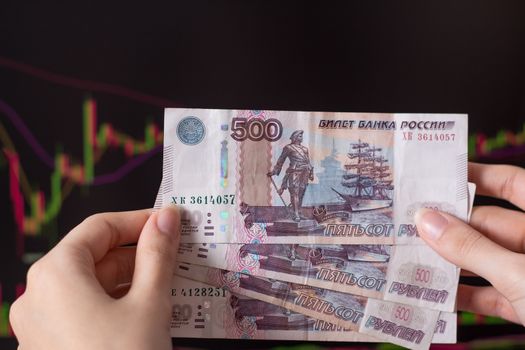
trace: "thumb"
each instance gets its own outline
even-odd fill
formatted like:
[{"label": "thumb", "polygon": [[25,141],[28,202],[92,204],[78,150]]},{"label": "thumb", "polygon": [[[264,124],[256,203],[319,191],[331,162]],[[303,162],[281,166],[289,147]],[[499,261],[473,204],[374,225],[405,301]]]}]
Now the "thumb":
[{"label": "thumb", "polygon": [[159,211],[152,214],[143,228],[137,244],[137,251],[135,261],[135,267],[130,291],[130,295],[136,296],[142,300],[150,300],[161,301],[170,302],[169,297],[169,289],[171,288],[174,270],[176,256],[178,248],[180,235],[180,215],[178,209],[172,206],[164,208]]},{"label": "thumb", "polygon": [[515,288],[516,284],[523,285],[523,278],[525,274],[522,270],[524,261],[523,256],[500,246],[464,222],[450,215],[433,210],[423,208],[416,212],[415,221],[420,237],[439,254],[452,263],[462,268],[473,272],[484,278],[509,299],[513,300],[518,295],[511,295],[518,291],[522,294],[523,288]]}]

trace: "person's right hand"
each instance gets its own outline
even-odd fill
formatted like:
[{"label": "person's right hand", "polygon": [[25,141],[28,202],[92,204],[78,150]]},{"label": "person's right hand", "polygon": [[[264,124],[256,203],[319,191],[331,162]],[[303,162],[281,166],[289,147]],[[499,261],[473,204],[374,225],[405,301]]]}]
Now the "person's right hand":
[{"label": "person's right hand", "polygon": [[[480,206],[473,209],[470,226],[451,215],[427,209],[419,209],[415,219],[419,234],[432,248],[446,259],[462,268],[488,280],[493,285],[488,287],[480,287],[460,285],[458,292],[458,309],[486,315],[496,316],[525,325],[525,213],[494,206]],[[525,170],[517,167],[505,165],[486,165],[469,163],[469,180],[477,185],[477,194],[504,199],[525,210]]]}]

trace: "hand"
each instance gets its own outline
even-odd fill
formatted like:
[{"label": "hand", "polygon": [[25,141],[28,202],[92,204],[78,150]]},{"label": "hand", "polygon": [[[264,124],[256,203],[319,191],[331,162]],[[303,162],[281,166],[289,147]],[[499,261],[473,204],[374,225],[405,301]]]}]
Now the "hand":
[{"label": "hand", "polygon": [[[458,292],[458,309],[470,311],[481,314],[496,316],[525,325],[525,213],[493,206],[482,206],[473,208],[470,226],[450,215],[426,209],[418,210],[415,219],[420,236],[435,250],[446,259],[462,268],[488,280],[493,285],[488,287],[479,287],[460,285]],[[523,209],[525,208],[525,170],[514,166],[496,165],[486,165],[469,163],[469,180],[477,184],[478,194],[504,199]]]},{"label": "hand", "polygon": [[[25,350],[40,349],[68,350],[75,349],[172,349],[170,330],[171,307],[170,290],[179,238],[180,218],[177,210],[171,207],[155,213],[150,210],[97,214],[88,218],[75,228],[47,254],[31,266],[28,273],[26,292],[11,305],[10,322],[19,342],[19,349]],[[121,247],[138,242],[137,247]]]}]

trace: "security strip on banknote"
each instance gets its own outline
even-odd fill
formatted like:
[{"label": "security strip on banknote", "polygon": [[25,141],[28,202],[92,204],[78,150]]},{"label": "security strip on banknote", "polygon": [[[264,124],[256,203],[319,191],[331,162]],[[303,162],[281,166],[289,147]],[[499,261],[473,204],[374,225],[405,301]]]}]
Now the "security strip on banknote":
[{"label": "security strip on banknote", "polygon": [[[376,338],[343,328],[331,323],[288,310],[279,306],[243,296],[234,294],[227,290],[175,275],[171,292],[172,304],[171,337],[236,339],[295,340],[361,342],[382,342]],[[440,313],[432,341],[434,343],[456,343],[456,315],[452,313]]]},{"label": "security strip on banknote", "polygon": [[428,349],[435,330],[440,312],[436,310],[374,299],[303,285],[280,281],[214,268],[184,263],[177,263],[175,273],[180,276],[195,280],[228,290],[234,293],[276,305],[295,312],[351,330],[412,349]]},{"label": "security strip on banknote", "polygon": [[175,204],[184,209],[181,242],[186,243],[265,243],[312,244],[421,244],[412,218],[419,207],[437,208],[466,220],[467,210],[467,116],[451,114],[384,114],[191,109],[165,109],[164,162],[162,189],[162,202]]}]

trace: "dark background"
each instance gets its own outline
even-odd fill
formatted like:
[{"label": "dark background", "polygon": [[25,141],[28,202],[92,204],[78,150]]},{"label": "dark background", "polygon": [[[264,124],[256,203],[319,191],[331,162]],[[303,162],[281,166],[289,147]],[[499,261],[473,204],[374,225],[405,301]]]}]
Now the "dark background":
[{"label": "dark background", "polygon": [[[525,1],[319,1],[314,3],[299,1],[193,1],[173,1],[166,4],[140,2],[4,1],[0,2],[0,99],[15,111],[50,156],[61,150],[71,155],[76,162],[82,163],[82,103],[88,95],[97,101],[99,123],[108,122],[126,134],[142,140],[146,121],[152,121],[162,127],[163,107],[180,107],[385,112],[469,113],[470,134],[495,137],[502,129],[521,134],[525,120]],[[62,203],[60,214],[35,237],[25,236],[25,252],[46,252],[64,234],[88,215],[102,211],[118,211],[152,206],[161,178],[162,157],[160,152],[151,152],[142,163],[118,181],[104,185],[75,186]],[[3,155],[0,159],[0,280],[4,305],[15,299],[15,285],[24,283],[28,265],[15,251],[16,228],[9,190],[9,169]],[[0,112],[0,121],[13,141],[32,188],[49,194],[51,169],[43,162],[5,113]],[[459,340],[465,342],[490,337],[523,333],[523,327],[480,319],[473,325],[460,325]],[[525,165],[525,152],[518,146],[508,144],[499,152],[470,152],[471,160]],[[95,168],[95,175],[112,172],[130,160],[118,149],[107,150]],[[197,346],[227,346],[232,343],[185,340],[181,344]],[[237,343],[247,347],[273,346],[278,343]],[[0,347],[15,345],[13,340],[0,338]],[[134,96],[122,88],[138,91],[149,96]],[[514,336],[512,344],[523,344]],[[31,66],[30,70],[21,68],[20,64]]]}]

